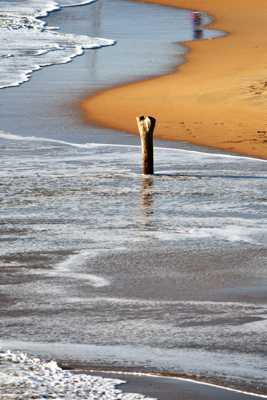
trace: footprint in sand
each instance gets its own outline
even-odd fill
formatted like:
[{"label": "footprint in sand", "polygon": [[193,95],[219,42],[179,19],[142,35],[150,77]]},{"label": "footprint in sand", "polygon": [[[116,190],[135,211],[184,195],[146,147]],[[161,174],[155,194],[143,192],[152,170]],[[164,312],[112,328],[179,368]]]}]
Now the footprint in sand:
[{"label": "footprint in sand", "polygon": [[256,95],[256,96],[261,95],[267,93],[267,81],[260,81],[248,86],[248,90],[249,94]]}]

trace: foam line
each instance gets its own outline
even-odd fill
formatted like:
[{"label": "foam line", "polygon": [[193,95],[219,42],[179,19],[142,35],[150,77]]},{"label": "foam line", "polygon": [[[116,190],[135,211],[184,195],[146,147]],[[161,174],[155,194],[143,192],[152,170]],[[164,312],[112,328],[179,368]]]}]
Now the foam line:
[{"label": "foam line", "polygon": [[95,288],[99,288],[103,287],[110,286],[110,281],[103,277],[93,274],[85,272],[76,272],[77,268],[82,268],[80,267],[86,266],[88,259],[94,254],[89,250],[87,251],[81,251],[80,253],[76,254],[70,256],[65,260],[56,265],[54,270],[48,274],[51,276],[61,276],[65,278],[77,279],[88,283]]},{"label": "foam line", "polygon": [[95,2],[98,0],[83,0],[85,1],[78,2],[72,3],[74,4],[65,5],[62,7],[66,8],[80,6],[84,6]]},{"label": "foam line", "polygon": [[[121,148],[131,148],[138,149],[141,147],[137,145],[112,144],[106,143],[86,143],[82,144],[69,142],[61,140],[46,138],[41,138],[33,136],[21,136],[6,132],[0,131],[0,139],[13,140],[32,141],[49,142],[54,143],[80,148],[108,147]],[[250,157],[244,156],[226,154],[218,153],[212,153],[201,151],[191,150],[187,150],[178,148],[158,147],[156,145],[155,149],[159,151],[161,150],[173,152],[178,152],[186,154],[204,155],[210,157],[230,158],[234,160],[247,160],[255,162],[262,162],[266,164],[267,160]]]},{"label": "foam line", "polygon": [[95,369],[91,369],[87,371],[93,373],[101,373],[118,375],[147,377],[156,378],[160,378],[173,380],[177,380],[181,381],[188,382],[199,385],[211,387],[231,392],[239,393],[244,395],[267,399],[267,395],[252,392],[244,391],[237,389],[231,388],[226,386],[218,385],[202,381],[195,380],[190,378],[168,376],[154,373],[135,372],[123,371],[101,370]]},{"label": "foam line", "polygon": [[150,306],[159,305],[175,305],[206,306],[215,306],[221,308],[225,306],[230,307],[236,307],[249,308],[257,310],[260,306],[264,307],[265,305],[264,303],[242,302],[237,302],[239,301],[233,302],[229,301],[225,302],[219,301],[195,300],[157,300],[134,298],[112,297],[97,297],[93,296],[95,297],[85,299],[89,302],[98,302],[117,303],[135,305],[135,304],[142,305],[152,305]]}]

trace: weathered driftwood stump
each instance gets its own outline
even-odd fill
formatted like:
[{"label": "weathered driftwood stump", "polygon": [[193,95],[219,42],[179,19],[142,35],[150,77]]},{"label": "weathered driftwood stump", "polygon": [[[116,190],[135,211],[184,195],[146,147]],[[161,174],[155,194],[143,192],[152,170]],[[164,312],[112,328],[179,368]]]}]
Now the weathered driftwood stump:
[{"label": "weathered driftwood stump", "polygon": [[156,119],[150,116],[141,116],[136,118],[141,140],[141,152],[142,174],[147,175],[153,175],[154,171],[153,148],[153,134],[156,123]]}]

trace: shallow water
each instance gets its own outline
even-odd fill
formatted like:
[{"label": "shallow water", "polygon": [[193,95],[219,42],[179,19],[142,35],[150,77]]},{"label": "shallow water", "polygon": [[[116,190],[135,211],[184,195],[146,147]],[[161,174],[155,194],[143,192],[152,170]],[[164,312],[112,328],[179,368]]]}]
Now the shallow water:
[{"label": "shallow water", "polygon": [[[82,57],[78,57],[67,65],[53,66],[43,69],[33,74],[31,80],[17,88],[0,89],[1,119],[0,129],[26,136],[30,135],[54,138],[83,143],[89,142],[118,143],[126,144],[137,143],[137,139],[130,135],[122,134],[117,131],[96,128],[84,124],[78,108],[78,102],[86,96],[106,87],[169,72],[183,61],[184,48],[176,42],[193,38],[191,12],[149,4],[131,2],[124,0],[99,0],[95,3],[82,7],[64,8],[57,12],[50,14],[46,20],[49,27],[54,26],[60,27],[59,33],[108,38],[117,42],[115,46],[105,47],[99,50],[88,50]],[[204,36],[208,38],[216,37],[219,33],[214,31],[204,30]]]},{"label": "shallow water", "polygon": [[29,80],[33,71],[52,65],[67,63],[77,56],[82,54],[85,49],[96,48],[104,46],[113,45],[115,41],[93,37],[60,33],[57,26],[49,27],[40,18],[45,16],[50,12],[65,7],[87,3],[91,3],[92,0],[81,1],[69,0],[60,2],[40,0],[25,0],[21,2],[14,0],[0,2],[0,42],[1,46],[0,55],[0,89],[17,86]]},{"label": "shallow water", "polygon": [[156,176],[143,178],[139,173],[139,149],[135,147],[92,144],[84,145],[26,139],[1,133],[2,156],[1,183],[1,296],[10,309],[2,308],[0,345],[6,348],[20,348],[57,358],[84,361],[99,365],[107,364],[152,369],[197,373],[207,376],[216,376],[238,386],[245,385],[266,390],[266,354],[264,349],[267,316],[266,301],[266,216],[267,200],[263,195],[267,177],[267,163],[259,160],[160,148],[156,148]]},{"label": "shallow water", "polygon": [[[53,66],[34,74],[29,82],[19,87],[0,90],[1,128],[13,133],[0,132],[1,169],[0,174],[0,251],[1,257],[0,308],[0,346],[4,349],[24,350],[44,357],[99,366],[198,374],[233,386],[266,393],[266,243],[266,162],[251,159],[170,149],[156,149],[156,173],[154,177],[142,177],[139,170],[139,149],[128,145],[137,139],[113,131],[84,126],[70,103],[99,88],[166,72],[183,60],[184,48],[176,44],[177,40],[192,39],[192,22],[190,12],[119,0],[102,0],[88,6],[59,10],[48,18],[49,26],[60,26],[61,32],[72,33],[77,46],[77,35],[99,36],[118,40],[117,45],[97,51],[91,50],[67,66]],[[25,372],[29,358],[4,352],[0,368],[10,368],[14,374]],[[30,385],[39,380],[40,385],[54,386],[53,373],[46,382],[38,374],[46,365],[42,360],[30,375],[22,375],[23,384]],[[66,398],[69,384],[73,385],[73,377],[58,370],[59,384],[65,386],[62,398]],[[94,390],[91,377],[76,381],[75,397],[84,396],[82,380]],[[114,381],[106,394],[111,398],[136,399],[113,391]],[[205,31],[204,36],[215,37],[219,32]],[[15,399],[19,398],[22,389],[16,386]],[[108,143],[122,143],[128,146],[113,146]],[[104,388],[107,382],[97,381]]]}]

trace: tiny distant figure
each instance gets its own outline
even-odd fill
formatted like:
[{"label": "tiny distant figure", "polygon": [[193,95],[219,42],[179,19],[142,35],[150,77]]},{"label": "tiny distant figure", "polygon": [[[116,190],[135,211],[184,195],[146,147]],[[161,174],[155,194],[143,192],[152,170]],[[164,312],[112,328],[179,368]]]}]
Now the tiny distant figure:
[{"label": "tiny distant figure", "polygon": [[192,18],[194,26],[201,26],[202,22],[202,16],[200,12],[196,11],[195,11],[193,12],[192,13]]},{"label": "tiny distant figure", "polygon": [[196,11],[195,11],[193,12],[192,12],[193,30],[193,38],[196,39],[200,39],[203,37],[202,20],[202,16],[200,12]]}]

